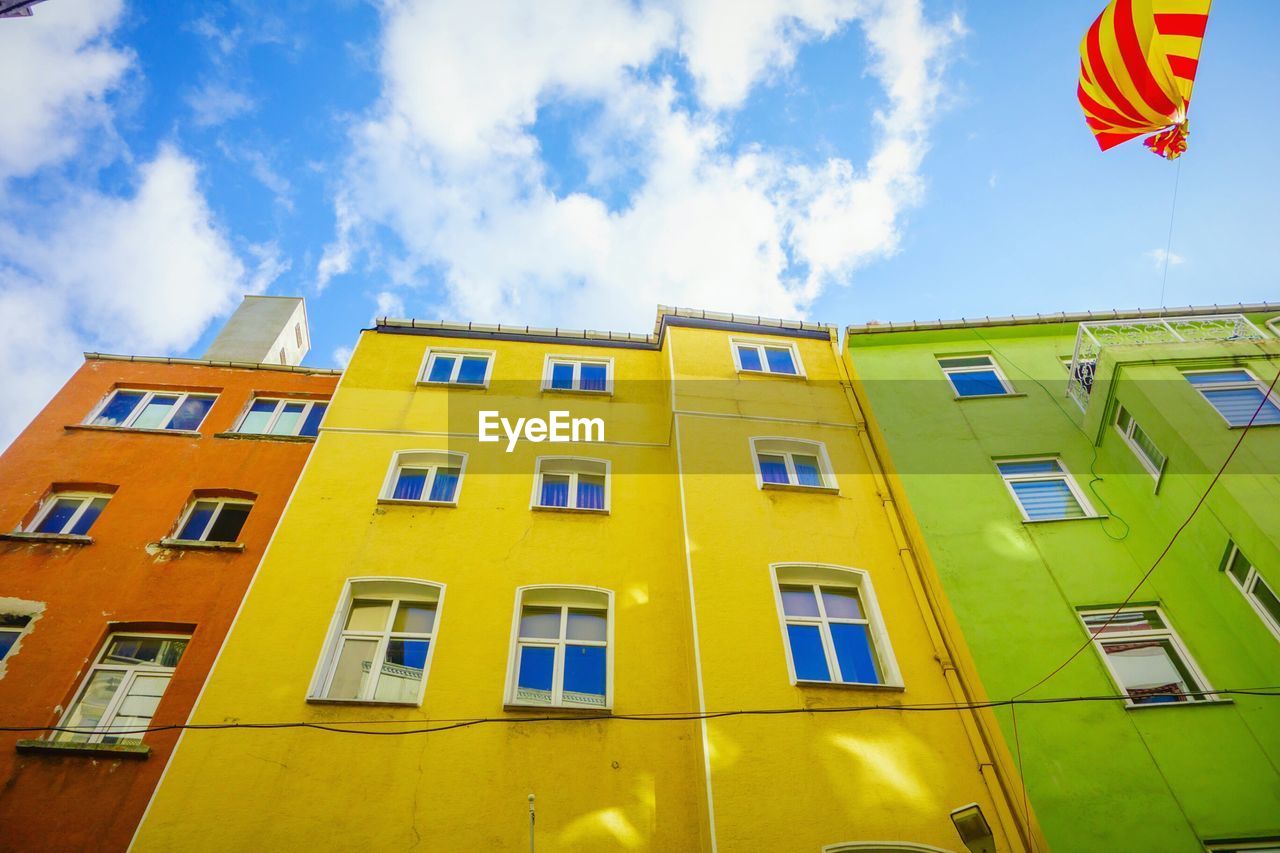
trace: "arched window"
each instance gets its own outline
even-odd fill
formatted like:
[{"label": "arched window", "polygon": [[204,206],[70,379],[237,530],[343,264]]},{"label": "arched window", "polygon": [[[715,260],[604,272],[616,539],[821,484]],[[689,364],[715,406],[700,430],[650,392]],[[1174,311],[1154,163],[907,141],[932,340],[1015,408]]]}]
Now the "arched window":
[{"label": "arched window", "polygon": [[381,500],[412,502],[431,505],[452,506],[457,505],[467,457],[465,453],[436,450],[408,450],[395,453],[381,496]]},{"label": "arched window", "polygon": [[535,586],[518,589],[512,635],[507,694],[507,705],[593,708],[606,709],[612,705],[612,592],[590,587]]},{"label": "arched window", "polygon": [[312,686],[309,698],[315,700],[420,704],[424,690],[444,592],[443,585],[426,581],[400,578],[356,578],[348,580],[339,603]]},{"label": "arched window", "polygon": [[537,461],[532,506],[536,508],[608,512],[610,507],[609,478],[609,463],[603,460],[574,457],[540,457]]},{"label": "arched window", "polygon": [[783,437],[757,437],[751,439],[752,456],[757,476],[757,483],[762,488],[793,487],[835,491],[838,487],[825,447],[821,442]]},{"label": "arched window", "polygon": [[901,677],[876,601],[869,574],[859,569],[813,564],[785,564],[772,567],[789,668],[794,682],[816,682],[902,687]]}]

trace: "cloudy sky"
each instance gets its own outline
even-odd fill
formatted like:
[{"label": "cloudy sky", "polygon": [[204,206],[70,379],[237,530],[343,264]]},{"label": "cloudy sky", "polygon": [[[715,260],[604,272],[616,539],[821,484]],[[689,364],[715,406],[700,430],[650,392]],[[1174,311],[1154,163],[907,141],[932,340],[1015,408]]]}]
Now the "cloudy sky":
[{"label": "cloudy sky", "polygon": [[[1280,207],[1278,5],[1266,0],[1216,4],[1192,108],[1191,151],[1178,168],[1134,144],[1100,155],[1074,101],[1078,42],[1103,0],[1024,4],[921,0],[428,0],[209,3],[127,0],[47,0],[28,19],[0,20],[0,379],[2,448],[79,364],[83,350],[197,356],[245,292],[306,296],[315,345],[307,364],[340,366],[359,328],[380,315],[647,331],[658,303],[841,323],[1161,305],[1199,304],[1280,299],[1275,272]],[[1165,258],[1175,180],[1179,190],[1166,281]]]}]

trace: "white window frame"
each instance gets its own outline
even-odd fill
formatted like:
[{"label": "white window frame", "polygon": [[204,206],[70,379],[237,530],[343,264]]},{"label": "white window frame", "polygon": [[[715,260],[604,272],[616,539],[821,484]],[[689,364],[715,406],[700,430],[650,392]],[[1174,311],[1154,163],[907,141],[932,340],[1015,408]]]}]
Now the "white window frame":
[{"label": "white window frame", "polygon": [[[83,422],[86,425],[94,425],[93,421],[104,411],[118,393],[140,394],[144,395],[123,423],[113,426],[99,425],[111,429],[135,429],[132,425],[142,414],[156,396],[176,396],[177,398],[168,416],[161,426],[144,428],[146,429],[167,430],[169,424],[188,398],[209,398],[215,405],[219,395],[215,392],[163,390],[153,390],[121,387],[114,389],[104,397]],[[198,432],[213,407],[212,404],[194,430],[176,430],[180,432]]]},{"label": "white window frame", "polygon": [[[590,394],[608,396],[614,394],[614,359],[610,357],[602,357],[547,354],[544,359],[542,391],[556,393]],[[604,390],[582,388],[581,369],[584,364],[604,366],[606,373]],[[552,386],[552,372],[555,364],[570,364],[573,368],[572,388],[556,388]]]},{"label": "white window frame", "polygon": [[[420,706],[423,700],[440,632],[447,584],[416,578],[389,576],[360,576],[346,579],[330,624],[306,697],[308,702],[322,703],[403,706]],[[429,645],[417,700],[409,702],[371,698],[376,688],[376,679],[369,679],[365,691],[369,698],[348,699],[326,697],[336,671],[343,640],[348,633],[359,637],[380,638],[374,653],[374,661],[385,661],[387,647],[392,639],[428,639]],[[432,630],[429,635],[401,632],[402,637],[389,629],[400,601],[417,602],[434,602],[436,609]],[[392,602],[385,630],[381,632],[347,631],[345,626],[352,602],[358,598]]]},{"label": "white window frame", "polygon": [[[1222,368],[1190,370],[1182,371],[1183,376],[1236,372],[1243,372],[1251,378],[1251,382],[1229,381],[1208,386],[1198,385],[1189,381],[1188,383],[1201,397],[1223,420],[1232,429],[1243,429],[1247,424],[1233,424],[1203,391],[1207,390],[1230,390],[1257,389],[1268,402],[1280,410],[1280,400],[1274,392],[1268,394],[1268,384],[1257,378],[1253,371],[1242,365]],[[1255,423],[1252,428],[1272,426],[1277,424]]]},{"label": "white window frame", "polygon": [[[1149,458],[1134,436],[1135,431],[1141,431],[1154,447],[1155,443],[1150,436],[1137,422],[1132,413],[1122,404],[1117,403],[1113,425],[1145,470],[1152,475],[1158,485],[1162,478],[1167,462],[1167,456],[1157,448],[1163,458],[1159,466],[1155,465],[1154,461]],[[1128,415],[1129,423],[1127,428],[1122,425],[1121,421],[1122,415]]]},{"label": "white window frame", "polygon": [[[328,406],[331,400],[319,400],[262,395],[251,397],[236,422],[233,431],[238,434],[273,436],[271,435],[298,436],[316,404]],[[242,428],[252,411],[253,405],[260,402],[272,402],[276,404],[263,431],[259,432],[247,432]],[[275,433],[271,432],[282,414],[286,404],[302,404],[304,407],[292,432],[286,433]]]},{"label": "white window frame", "polygon": [[[468,454],[460,451],[433,449],[408,449],[394,452],[378,501],[400,504],[452,507],[458,506],[466,472]],[[430,496],[439,469],[457,467],[459,471],[452,501],[431,500],[426,497],[417,500],[393,497],[402,469],[427,469],[429,473],[423,487],[423,496]]]},{"label": "white window frame", "polygon": [[[174,541],[189,542],[211,542],[206,538],[225,507],[232,504],[248,506],[251,512],[256,501],[244,498],[209,496],[197,497],[190,498],[174,528]],[[177,539],[178,535],[182,532],[195,508],[200,502],[213,502],[217,504],[216,508],[198,539]],[[225,543],[221,540],[212,540],[212,542],[223,544],[234,544]]]},{"label": "white window frame", "polygon": [[[74,697],[59,720],[58,727],[68,726],[95,673],[101,671],[123,671],[125,675],[104,711],[101,719],[91,732],[78,726],[76,732],[51,732],[50,740],[78,743],[98,744],[110,735],[127,742],[141,742],[146,734],[117,735],[110,729],[131,686],[139,675],[167,674],[169,678],[165,690],[157,700],[157,712],[180,661],[173,667],[144,664],[131,665],[125,664],[103,663],[102,659],[116,638],[136,638],[187,641],[182,657],[190,647],[191,635],[180,633],[160,633],[122,630],[109,633],[94,656],[94,663],[87,668],[82,676]],[[90,735],[87,740],[70,740],[73,736],[82,734]]]},{"label": "white window frame", "polygon": [[68,499],[79,499],[82,503],[65,524],[63,530],[56,533],[44,533],[38,535],[73,535],[68,532],[75,527],[94,500],[101,498],[106,499],[109,503],[113,495],[109,493],[74,490],[51,492],[45,499],[30,523],[19,532],[36,533],[39,527],[53,510],[59,500]]},{"label": "white window frame", "polygon": [[[566,584],[538,584],[518,587],[516,591],[508,658],[508,669],[503,703],[509,707],[524,709],[563,709],[607,712],[612,709],[614,700],[614,680],[615,618],[614,595],[612,590],[593,586]],[[564,663],[566,644],[600,646],[599,641],[567,640],[568,613],[569,609],[590,610],[604,610],[606,617],[606,693],[604,706],[572,703],[566,704],[563,700]],[[552,704],[522,702],[517,699],[519,659],[519,651],[522,645],[552,647],[556,649],[552,680]],[[559,639],[531,638],[523,643],[519,635],[521,618],[527,593],[535,593],[534,598],[544,598],[548,600],[527,602],[529,607],[561,608]],[[601,595],[605,600],[605,607],[600,608],[598,600]],[[546,596],[535,595],[541,592]]]},{"label": "white window frame", "polygon": [[[534,510],[607,514],[611,513],[611,462],[606,459],[578,456],[539,456],[535,462],[535,471],[529,509]],[[604,481],[604,505],[602,509],[577,507],[579,477],[583,474],[600,476],[601,472],[597,470],[585,470],[587,467],[602,466]],[[548,473],[555,475],[566,475],[570,477],[568,498],[569,505],[562,507],[540,504],[544,474]],[[547,472],[543,470],[545,462],[567,463],[571,465],[578,465],[577,469]]]},{"label": "white window frame", "polygon": [[[1231,541],[1228,546],[1227,553],[1221,565],[1222,571],[1246,600],[1275,638],[1280,642],[1280,623],[1256,599],[1253,591],[1259,583],[1268,588],[1273,595],[1277,594],[1270,584],[1259,572],[1255,564],[1243,553],[1235,542]],[[1237,554],[1250,566],[1245,579],[1242,583],[1229,569]]]},{"label": "white window frame", "polygon": [[[904,688],[903,679],[876,596],[870,573],[862,569],[826,563],[787,563],[770,563],[769,570],[789,677],[792,685],[816,684],[855,688]],[[873,648],[883,679],[881,683],[849,682],[834,680],[823,681],[797,678],[787,625],[789,619],[801,624],[819,624],[829,674],[840,671],[829,627],[830,622],[854,623],[858,620],[838,618],[833,620],[825,616],[825,606],[817,589],[816,591],[820,617],[796,617],[785,614],[781,590],[782,585],[856,589],[863,610]]]},{"label": "white window frame", "polygon": [[[753,375],[767,375],[788,378],[808,378],[795,341],[748,337],[730,337],[729,341],[735,372]],[[764,348],[789,349],[796,372],[792,374],[773,371],[769,367]],[[761,363],[761,370],[756,370],[743,367],[740,359],[739,346],[753,347],[757,350]]]},{"label": "white window frame", "polygon": [[[938,366],[946,377],[956,399],[968,399],[1010,396],[1016,394],[1015,389],[991,353],[980,352],[978,353],[935,353],[935,359]],[[961,395],[954,382],[951,378],[952,374],[983,372],[989,371],[995,374],[1003,389],[1001,393],[995,394],[969,395]],[[946,360],[963,358],[986,358],[989,366],[947,367],[941,363]]]},{"label": "white window frame", "polygon": [[[1211,685],[1179,636],[1161,607],[1152,605],[1130,605],[1119,609],[1102,607],[1089,608],[1077,611],[1080,622],[1090,642],[1116,688],[1124,696],[1126,708],[1175,707],[1185,705],[1197,705],[1220,699],[1212,691]],[[1183,702],[1151,703],[1138,703],[1133,700],[1112,664],[1103,646],[1110,643],[1143,641],[1141,640],[1166,640],[1179,657],[1179,661],[1196,683],[1188,686],[1192,692],[1202,694]],[[1084,621],[1087,616],[1120,613],[1155,611],[1165,627],[1160,629],[1128,631],[1107,635],[1094,636],[1094,630]]]},{"label": "white window frame", "polygon": [[[1059,456],[1039,456],[1035,457],[1000,457],[992,460],[996,467],[996,472],[1000,477],[1025,523],[1037,523],[1078,520],[1098,517],[1096,512]],[[1015,482],[1044,481],[1048,480],[1064,480],[1084,513],[1084,516],[1047,519],[1031,519],[1012,485]],[[1000,463],[1027,463],[1052,461],[1057,463],[1060,473],[1043,473],[1020,475],[1007,475],[998,469]]]},{"label": "white window frame", "polygon": [[1238,840],[1240,841],[1204,841],[1206,853],[1250,853],[1250,851],[1269,851],[1280,850],[1280,836]]},{"label": "white window frame", "polygon": [[[467,389],[488,389],[496,357],[496,351],[479,349],[463,348],[430,347],[425,351],[416,384],[432,387],[445,387]],[[486,361],[483,383],[462,383],[457,381],[461,368],[463,358],[476,358],[482,356]],[[456,357],[457,361],[452,368],[449,381],[432,381],[428,379],[433,362],[436,356]]]},{"label": "white window frame", "polygon": [[[840,491],[825,444],[819,441],[782,436],[759,436],[750,438],[750,449],[757,487],[761,489],[780,489],[836,493]],[[817,457],[820,475],[823,481],[821,486],[800,485],[793,460],[794,455],[808,455]],[[763,481],[760,454],[782,456],[787,470],[788,483],[782,484]]]}]

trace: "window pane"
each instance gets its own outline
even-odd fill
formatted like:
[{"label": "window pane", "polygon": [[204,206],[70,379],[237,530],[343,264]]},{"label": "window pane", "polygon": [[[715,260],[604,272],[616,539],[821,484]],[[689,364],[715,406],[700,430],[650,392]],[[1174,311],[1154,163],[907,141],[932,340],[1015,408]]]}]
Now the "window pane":
[{"label": "window pane", "polygon": [[1117,413],[1117,423],[1121,430],[1127,432],[1132,419],[1127,410],[1120,406]]},{"label": "window pane", "polygon": [[454,500],[460,473],[460,468],[438,468],[432,484],[429,499],[433,501],[450,502]]},{"label": "window pane", "polygon": [[824,485],[817,457],[808,455],[793,455],[792,459],[799,485],[820,487]]},{"label": "window pane", "polygon": [[818,625],[797,625],[787,624],[787,631],[797,679],[807,680],[830,681],[830,677]]},{"label": "window pane", "polygon": [[117,392],[98,415],[93,419],[92,425],[119,426],[126,420],[145,395],[140,392]]},{"label": "window pane", "polygon": [[213,404],[214,399],[210,397],[196,397],[192,396],[185,399],[168,425],[167,429],[182,430],[197,430],[201,424],[205,416]]},{"label": "window pane", "polygon": [[850,589],[836,589],[825,587],[821,591],[825,610],[828,618],[849,619],[865,619],[865,617],[857,591]]},{"label": "window pane", "polygon": [[251,405],[249,412],[245,416],[239,428],[239,432],[259,434],[264,433],[279,402],[274,400],[255,400]]},{"label": "window pane", "polygon": [[169,417],[177,400],[177,397],[169,397],[155,396],[146,406],[138,417],[130,426],[134,428],[161,428]]},{"label": "window pane", "polygon": [[830,627],[842,680],[846,682],[877,684],[882,682],[876,663],[868,628],[866,624],[832,623]]},{"label": "window pane", "polygon": [[378,642],[371,639],[357,639],[345,638],[338,656],[333,677],[327,694],[327,698],[344,699],[355,699],[361,697],[361,693],[368,679],[372,666],[372,660]]},{"label": "window pane", "polygon": [[583,363],[580,368],[581,386],[582,390],[603,391],[607,390],[607,366],[602,364],[595,364]]},{"label": "window pane", "polygon": [[428,469],[402,468],[399,473],[395,488],[392,495],[393,499],[410,500],[421,500],[428,473]]},{"label": "window pane", "polygon": [[551,383],[551,387],[557,389],[573,389],[573,365],[569,363],[553,362],[552,366]]},{"label": "window pane", "polygon": [[84,499],[78,498],[57,498],[52,508],[41,522],[36,531],[42,533],[59,534],[64,532],[71,518],[81,505]]},{"label": "window pane", "polygon": [[605,485],[603,476],[582,474],[578,478],[577,507],[586,509],[605,509]]},{"label": "window pane", "polygon": [[1246,371],[1220,371],[1218,372],[1184,374],[1187,380],[1193,384],[1199,386],[1220,383],[1251,383],[1256,380]]},{"label": "window pane", "polygon": [[1086,514],[1072,493],[1065,480],[1054,480],[1012,482],[1012,487],[1028,518],[1032,520],[1051,519],[1078,518]]},{"label": "window pane", "polygon": [[607,617],[605,611],[597,610],[582,610],[570,609],[568,615],[568,622],[566,628],[566,637],[571,640],[583,640],[605,642],[607,637]]},{"label": "window pane", "polygon": [[457,381],[464,384],[472,384],[483,385],[489,359],[485,357],[463,357]]},{"label": "window pane", "polygon": [[305,407],[303,403],[292,402],[285,404],[279,417],[271,430],[272,435],[294,435]]},{"label": "window pane", "polygon": [[766,483],[783,484],[789,483],[788,474],[784,458],[780,455],[768,454],[758,454],[762,481]]},{"label": "window pane", "polygon": [[229,503],[223,506],[206,537],[206,541],[215,542],[235,542],[243,527],[251,508],[249,504]]},{"label": "window pane", "polygon": [[790,374],[795,374],[796,370],[791,350],[786,348],[765,347],[765,353],[770,371],[775,373]]},{"label": "window pane", "polygon": [[[1179,664],[1175,662],[1176,654],[1167,640],[1152,640],[1129,643],[1104,643],[1103,648],[1122,686],[1134,702],[1141,704],[1179,702],[1188,700],[1182,694],[1191,689]],[[1169,696],[1155,695],[1168,693],[1177,694]]]},{"label": "window pane", "polygon": [[4,613],[0,613],[0,628],[15,629],[23,629],[31,620],[31,616],[24,614]]},{"label": "window pane", "polygon": [[1256,577],[1252,592],[1253,597],[1258,603],[1270,616],[1273,623],[1280,628],[1280,600],[1273,591],[1261,577]]},{"label": "window pane", "polygon": [[200,540],[216,508],[216,503],[211,501],[197,501],[186,522],[177,538],[185,540]]},{"label": "window pane", "polygon": [[516,700],[520,702],[547,704],[551,703],[554,667],[555,649],[551,647],[539,646],[520,646],[519,653]]},{"label": "window pane", "polygon": [[739,346],[737,349],[741,369],[752,371],[762,371],[763,367],[759,352],[755,347],[749,346]]},{"label": "window pane", "polygon": [[70,532],[76,535],[86,535],[91,527],[107,504],[109,499],[105,497],[99,497],[91,500],[88,507],[85,510]]},{"label": "window pane", "polygon": [[999,377],[994,370],[979,370],[975,371],[955,372],[947,373],[958,397],[964,397],[991,395],[1001,395],[1007,393]]},{"label": "window pane", "polygon": [[0,661],[5,658],[17,640],[20,635],[20,631],[0,630]]},{"label": "window pane", "polygon": [[101,739],[105,743],[114,743],[124,741],[140,741],[144,734],[135,730],[147,728],[151,723],[152,718],[170,679],[169,674],[139,674],[133,679],[125,696],[118,707],[111,723],[105,730],[115,732],[130,732],[126,734],[105,736]]},{"label": "window pane", "polygon": [[782,586],[780,590],[783,603],[784,613],[789,616],[808,616],[817,617],[819,612],[812,588],[807,586]]},{"label": "window pane", "polygon": [[565,475],[544,474],[539,502],[540,506],[563,507],[568,507],[569,483],[569,477]]},{"label": "window pane", "polygon": [[375,699],[387,701],[413,702],[418,700],[429,644],[428,640],[391,640],[388,644],[385,662],[381,666],[374,694]]},{"label": "window pane", "polygon": [[391,602],[374,600],[357,599],[352,602],[346,624],[346,630],[380,632],[385,630],[390,612]]},{"label": "window pane", "polygon": [[1238,582],[1242,586],[1246,583],[1251,567],[1250,563],[1240,550],[1236,548],[1233,553],[1232,558],[1227,570]]},{"label": "window pane", "polygon": [[605,647],[567,645],[565,652],[565,668],[562,700],[568,703],[583,704],[597,706],[604,706],[606,702],[606,685],[607,651]]},{"label": "window pane", "polygon": [[122,636],[112,638],[102,658],[102,662],[130,665],[137,665],[141,664],[171,668],[176,666],[188,642],[188,639],[172,639]]},{"label": "window pane", "polygon": [[298,435],[309,436],[317,436],[320,424],[327,409],[327,403],[314,403]]},{"label": "window pane", "polygon": [[432,357],[431,365],[428,377],[428,381],[433,382],[449,382],[451,378],[453,369],[455,362],[455,358],[451,356],[447,356],[438,355]]},{"label": "window pane", "polygon": [[1255,425],[1280,423],[1280,410],[1269,398],[1265,404],[1262,390],[1257,387],[1220,390],[1203,390],[1205,397],[1228,421],[1231,425],[1238,426],[1247,425],[1252,418]]},{"label": "window pane", "polygon": [[432,633],[436,612],[436,605],[432,603],[400,602],[392,627],[393,632],[412,633]]},{"label": "window pane", "polygon": [[1152,467],[1159,471],[1164,464],[1165,458],[1147,434],[1135,423],[1132,435],[1133,440]]},{"label": "window pane", "polygon": [[992,366],[992,362],[989,356],[971,356],[959,357],[939,358],[940,365],[945,368],[986,367]]},{"label": "window pane", "polygon": [[[21,634],[21,629],[29,621],[29,617],[21,617],[10,614],[0,615],[0,660],[4,659],[17,641]],[[19,619],[24,620],[19,624],[13,626],[12,621]]]},{"label": "window pane", "polygon": [[1055,459],[1047,460],[1017,461],[1000,462],[996,465],[1003,475],[1009,476],[1030,475],[1048,473],[1060,473],[1062,469],[1061,464]]},{"label": "window pane", "polygon": [[[97,670],[92,672],[83,693],[61,725],[70,728],[93,728],[99,725],[112,699],[119,688],[125,676],[124,672],[107,670]],[[55,735],[54,740],[87,741],[90,735],[86,733],[59,732]]]},{"label": "window pane", "polygon": [[1127,632],[1157,630],[1161,630],[1167,627],[1154,610],[1121,611],[1113,616],[1113,612],[1102,612],[1090,614],[1084,618],[1085,624],[1093,632],[1103,625],[1107,625],[1103,633]]},{"label": "window pane", "polygon": [[554,608],[527,606],[522,611],[519,632],[519,636],[523,638],[559,639],[561,608]]}]

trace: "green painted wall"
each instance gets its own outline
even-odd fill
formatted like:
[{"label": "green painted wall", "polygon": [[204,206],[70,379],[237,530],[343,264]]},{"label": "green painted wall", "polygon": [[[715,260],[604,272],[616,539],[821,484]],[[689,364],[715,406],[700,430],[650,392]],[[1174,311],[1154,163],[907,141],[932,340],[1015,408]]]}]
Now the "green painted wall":
[{"label": "green painted wall", "polygon": [[[1064,324],[849,334],[848,352],[875,437],[886,448],[992,699],[1009,698],[1044,676],[1088,639],[1076,609],[1122,602],[1186,518],[1239,436],[1180,374],[1182,369],[1246,366],[1267,383],[1280,365],[1280,341],[1135,345],[1104,348],[1086,412],[1064,395],[1068,372],[1060,360],[1074,351],[1076,325]],[[1032,805],[1055,851],[1203,851],[1204,840],[1280,835],[1280,698],[1238,696],[1224,702],[1127,708],[1122,701],[1023,706],[1016,711],[1022,758]],[[1133,601],[1158,603],[1214,689],[1280,686],[1280,644],[1219,566],[1229,538],[1237,542],[1274,589],[1280,590],[1280,426],[1254,428],[1206,503]],[[990,459],[1018,455],[1059,455],[1103,518],[1026,524]],[[1020,396],[957,400],[935,357],[951,353],[991,353]],[[1112,695],[1118,691],[1092,645],[1049,682],[1029,695],[1033,698]],[[1126,407],[1169,459],[1159,489],[1112,424],[1117,400]],[[1001,709],[998,716],[1013,749],[1011,713]]]}]

